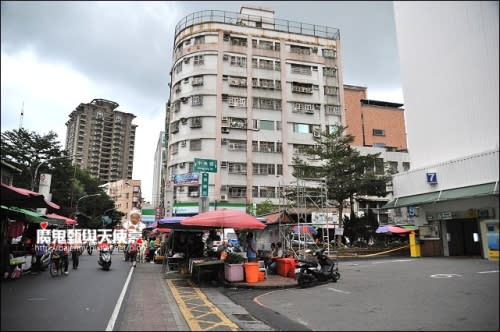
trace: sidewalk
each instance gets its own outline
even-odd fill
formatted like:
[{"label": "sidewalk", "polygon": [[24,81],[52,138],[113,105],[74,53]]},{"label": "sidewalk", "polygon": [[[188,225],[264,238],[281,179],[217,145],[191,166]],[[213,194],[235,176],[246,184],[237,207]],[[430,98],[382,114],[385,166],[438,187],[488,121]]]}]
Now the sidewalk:
[{"label": "sidewalk", "polygon": [[188,331],[189,329],[161,274],[161,265],[157,264],[143,263],[137,263],[129,284],[129,288],[124,298],[123,304],[114,327],[113,331]]}]

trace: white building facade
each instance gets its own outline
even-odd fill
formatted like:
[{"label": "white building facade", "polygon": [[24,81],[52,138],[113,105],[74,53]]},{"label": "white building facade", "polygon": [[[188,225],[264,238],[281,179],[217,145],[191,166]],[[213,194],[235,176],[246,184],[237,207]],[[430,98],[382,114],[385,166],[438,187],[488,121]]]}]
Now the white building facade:
[{"label": "white building facade", "polygon": [[167,216],[197,214],[200,210],[199,201],[201,178],[194,168],[194,158],[215,161],[217,170],[208,174],[207,196],[209,208],[226,207],[244,210],[250,205],[269,200],[278,205],[278,188],[294,181],[290,165],[295,151],[305,144],[314,144],[313,136],[343,122],[343,94],[339,34],[338,29],[276,19],[272,9],[244,5],[239,13],[216,11],[197,12],[182,19],[176,27],[170,97],[166,120],[167,154],[167,170],[165,176],[165,204]]},{"label": "white building facade", "polygon": [[423,256],[450,256],[479,255],[485,258],[498,258],[498,209],[499,83],[499,65],[498,2],[394,2],[394,10],[406,112],[408,143],[411,168],[408,172],[397,174],[393,177],[394,198],[385,208],[394,208],[394,214],[404,214],[418,226]]}]

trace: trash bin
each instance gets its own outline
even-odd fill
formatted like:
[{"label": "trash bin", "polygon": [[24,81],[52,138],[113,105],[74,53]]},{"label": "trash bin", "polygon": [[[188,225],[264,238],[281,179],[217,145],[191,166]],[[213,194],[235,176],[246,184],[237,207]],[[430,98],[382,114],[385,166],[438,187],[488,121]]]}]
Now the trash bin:
[{"label": "trash bin", "polygon": [[288,271],[288,267],[285,261],[285,258],[279,258],[277,259],[276,260],[276,270],[277,274],[283,276],[283,277],[287,277]]},{"label": "trash bin", "polygon": [[259,276],[259,264],[255,262],[247,262],[249,263],[244,263],[245,277],[246,282],[249,283],[253,283],[258,282]]}]

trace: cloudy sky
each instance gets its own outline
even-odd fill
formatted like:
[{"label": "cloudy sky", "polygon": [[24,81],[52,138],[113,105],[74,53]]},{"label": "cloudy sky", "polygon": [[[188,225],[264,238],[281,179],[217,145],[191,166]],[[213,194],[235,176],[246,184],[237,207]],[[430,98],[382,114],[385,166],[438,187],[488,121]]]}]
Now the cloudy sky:
[{"label": "cloudy sky", "polygon": [[338,28],[341,37],[344,84],[368,86],[368,98],[403,103],[392,2],[388,1],[261,1],[251,2],[229,1],[155,1],[99,2],[57,1],[51,2],[1,1],[1,131],[18,129],[20,125],[20,114],[24,104],[23,128],[43,135],[55,130],[64,147],[68,115],[81,103],[87,103],[96,98],[108,99],[120,104],[119,110],[135,114],[134,122],[137,126],[133,178],[142,181],[144,199],[152,200],[152,178],[154,153],[164,121],[164,110],[169,94],[168,87],[175,25],[185,16],[197,11],[210,9],[239,12],[240,6],[246,3],[273,8],[277,18]]}]

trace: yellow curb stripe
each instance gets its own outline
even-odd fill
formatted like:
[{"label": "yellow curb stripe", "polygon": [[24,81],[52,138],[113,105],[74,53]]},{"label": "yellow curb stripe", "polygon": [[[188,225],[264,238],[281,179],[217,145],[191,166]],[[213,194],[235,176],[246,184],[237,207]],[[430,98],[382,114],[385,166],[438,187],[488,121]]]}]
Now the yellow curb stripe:
[{"label": "yellow curb stripe", "polygon": [[[177,287],[171,280],[167,279],[166,281],[178,305],[180,310],[187,322],[191,331],[210,330],[223,326],[228,328],[232,331],[239,331],[239,327],[235,324],[222,312],[212,303],[208,299],[204,293],[197,287],[196,287],[189,281],[190,287]],[[209,315],[216,315],[220,320],[220,322],[208,321],[201,319]],[[196,316],[193,312],[197,311],[200,306],[208,307],[208,311],[200,314],[202,315]],[[200,299],[204,304],[194,304],[190,305],[186,301]],[[211,326],[200,327],[200,322]],[[182,289],[180,292],[178,288]]]},{"label": "yellow curb stripe", "polygon": [[356,256],[359,257],[365,257],[381,255],[387,253],[394,251],[396,251],[404,248],[408,248],[409,246],[410,245],[407,245],[393,249],[385,251],[372,254],[362,255]]}]

